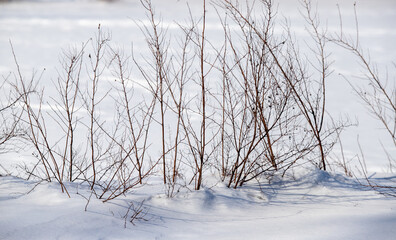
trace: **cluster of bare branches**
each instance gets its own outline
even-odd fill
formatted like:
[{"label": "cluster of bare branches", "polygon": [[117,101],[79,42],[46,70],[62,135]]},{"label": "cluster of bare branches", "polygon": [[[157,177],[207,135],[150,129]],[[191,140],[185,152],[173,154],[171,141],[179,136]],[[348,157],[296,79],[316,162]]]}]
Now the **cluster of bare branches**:
[{"label": "cluster of bare branches", "polygon": [[[210,7],[217,12],[222,29],[223,42],[212,42],[207,31],[206,16],[209,6],[206,0],[202,1],[202,15],[196,20],[191,12],[189,21],[179,25],[177,38],[172,39],[162,21],[158,17],[150,0],[140,0],[149,21],[137,23],[146,40],[149,55],[127,54],[125,50],[112,46],[110,34],[98,26],[97,36],[78,46],[63,51],[57,78],[53,82],[55,91],[49,94],[39,84],[44,74],[26,79],[23,75],[11,44],[12,52],[17,70],[15,74],[4,77],[0,86],[6,98],[0,100],[0,152],[8,150],[7,142],[18,136],[32,147],[36,164],[23,166],[28,178],[58,182],[62,191],[69,195],[66,182],[77,182],[87,185],[91,191],[87,201],[86,209],[93,195],[106,203],[144,184],[153,173],[161,176],[167,196],[172,197],[183,187],[199,190],[205,185],[206,174],[217,175],[230,188],[237,188],[250,181],[270,177],[275,173],[283,174],[301,165],[310,164],[326,171],[331,164],[328,156],[347,123],[342,121],[336,122],[327,111],[327,84],[331,63],[327,45],[332,41],[357,56],[365,72],[369,87],[361,88],[351,83],[352,87],[376,118],[381,122],[396,146],[396,94],[395,85],[382,78],[376,65],[372,63],[360,45],[358,29],[355,40],[342,33],[331,37],[323,27],[309,0],[302,0],[303,14],[311,42],[305,46],[309,52],[300,53],[301,44],[295,38],[288,23],[278,24],[273,0],[261,0],[253,3],[234,0],[217,1]],[[131,203],[124,217],[125,221],[145,220],[144,201],[136,205]],[[395,196],[395,187],[374,183],[368,176],[364,162],[360,164],[368,186],[384,194]],[[352,175],[344,160],[343,165],[346,174]],[[396,161],[388,154],[391,165],[396,166]]]},{"label": "cluster of bare branches", "polygon": [[293,99],[291,88],[282,75],[283,65],[280,70],[277,64],[278,58],[283,58],[285,40],[277,41],[273,34],[274,20],[273,11],[270,1],[264,2],[264,19],[254,19],[251,14],[253,6],[248,5],[245,13],[231,2],[227,1],[224,6],[230,13],[232,21],[238,25],[238,31],[231,31],[226,21],[222,22],[225,33],[225,47],[221,57],[223,79],[222,86],[222,145],[222,171],[223,177],[228,177],[228,186],[236,187],[266,172],[279,170],[301,158],[303,151],[298,151],[295,145],[298,115],[296,103]]},{"label": "cluster of bare branches", "polygon": [[[13,140],[24,135],[25,131],[22,127],[21,129],[20,123],[22,112],[18,107],[18,102],[24,97],[13,91],[13,85],[11,80],[11,74],[6,76],[2,76],[2,78],[0,81],[0,90],[1,88],[0,97],[0,154],[3,154],[12,151],[16,150],[13,143],[15,143]],[[0,162],[0,167],[4,170],[7,175],[9,172]]]},{"label": "cluster of bare branches", "polygon": [[12,150],[12,147],[7,144],[9,141],[19,136],[23,135],[24,131],[21,129],[19,124],[21,115],[21,111],[17,107],[17,103],[21,100],[22,96],[15,94],[12,88],[12,85],[9,80],[10,75],[6,76],[3,76],[0,85],[1,92],[0,107],[0,123],[1,127],[0,132],[0,154]]},{"label": "cluster of bare branches", "polygon": [[[394,79],[390,81],[387,74],[382,73],[376,63],[371,60],[369,51],[365,49],[360,42],[359,29],[359,24],[356,6],[355,3],[354,8],[355,27],[356,31],[355,36],[344,34],[342,16],[339,8],[340,26],[340,32],[333,35],[328,39],[343,48],[356,57],[357,61],[361,67],[361,72],[363,77],[358,80],[365,80],[365,85],[360,84],[363,81],[355,82],[343,76],[349,83],[356,94],[362,101],[364,105],[372,115],[384,128],[394,145],[393,145],[396,150],[396,83]],[[396,186],[392,186],[375,183],[368,176],[368,172],[365,164],[365,160],[363,151],[360,147],[360,154],[359,158],[360,164],[360,171],[363,175],[367,184],[363,184],[381,193],[396,197]],[[388,158],[390,171],[393,172],[396,166],[396,158],[389,153],[388,149],[384,147],[383,150]],[[392,68],[396,69],[394,62]]]},{"label": "cluster of bare branches", "polygon": [[[208,136],[208,132],[214,130],[212,121],[213,113],[208,108],[210,93],[208,89],[207,77],[214,68],[214,61],[209,58],[206,48],[207,40],[205,35],[206,17],[206,1],[203,1],[203,14],[200,20],[195,20],[192,15],[189,23],[185,26],[179,25],[182,35],[174,45],[178,46],[172,52],[169,50],[170,40],[165,29],[162,25],[161,21],[157,20],[151,1],[141,1],[146,10],[150,26],[141,25],[141,29],[145,36],[151,54],[151,58],[145,58],[145,62],[149,65],[150,69],[144,69],[141,64],[137,63],[142,76],[146,81],[148,90],[155,98],[159,107],[157,120],[161,128],[161,158],[163,177],[163,181],[167,186],[168,195],[172,196],[176,185],[184,184],[185,176],[184,171],[192,170],[192,176],[189,183],[194,182],[194,187],[197,191],[201,188],[204,170],[215,150],[214,143],[215,135]],[[196,90],[196,92],[188,92],[188,88]]]},{"label": "cluster of bare branches", "polygon": [[[28,131],[23,136],[34,148],[34,155],[38,161],[33,167],[25,166],[29,178],[34,177],[48,181],[57,181],[60,185],[63,192],[68,192],[63,182],[76,181],[88,183],[93,193],[100,199],[107,201],[124,194],[137,185],[142,184],[144,179],[152,172],[156,164],[149,161],[146,152],[148,145],[147,140],[151,124],[155,100],[146,100],[135,101],[139,98],[134,95],[128,64],[128,57],[124,56],[122,52],[114,49],[110,45],[110,34],[104,33],[99,24],[96,37],[76,48],[65,50],[61,62],[62,71],[58,71],[59,75],[54,83],[56,91],[46,101],[43,89],[39,91],[38,80],[34,76],[28,81],[22,76],[15,53],[13,52],[17,69],[13,86],[15,93],[21,96],[18,102],[19,106],[22,110],[21,117],[21,126]],[[115,116],[103,116],[102,105],[109,100]],[[103,76],[104,71],[115,78],[115,82],[110,86]]]},{"label": "cluster of bare branches", "polygon": [[223,84],[222,99],[223,106],[222,149],[222,156],[223,174],[230,176],[228,186],[232,184],[236,187],[266,172],[282,170],[286,171],[300,160],[307,158],[321,169],[326,170],[328,154],[336,140],[335,134],[344,126],[342,122],[337,125],[329,124],[330,117],[326,117],[326,79],[330,73],[329,69],[330,63],[325,49],[327,41],[325,30],[321,31],[319,19],[312,10],[309,1],[302,2],[306,11],[305,18],[310,29],[310,33],[314,44],[310,48],[317,61],[312,61],[300,53],[298,43],[293,37],[290,29],[286,24],[284,33],[279,37],[274,35],[275,23],[274,11],[272,1],[260,1],[264,12],[263,17],[257,19],[253,11],[257,8],[246,3],[244,10],[236,2],[226,1],[219,6],[227,10],[232,20],[238,27],[237,31],[231,31],[227,22],[223,20],[223,26],[226,38],[222,61]]},{"label": "cluster of bare branches", "polygon": [[[394,81],[389,81],[388,76],[383,77],[379,71],[377,66],[370,58],[369,52],[364,50],[360,43],[358,21],[356,10],[356,4],[355,7],[356,36],[353,37],[345,34],[342,28],[342,19],[340,13],[340,33],[336,34],[329,39],[344,48],[355,56],[362,67],[364,76],[367,81],[367,87],[362,87],[349,81],[355,92],[360,98],[373,116],[379,120],[391,138],[396,148],[396,86]],[[395,63],[392,67],[396,68]]]},{"label": "cluster of bare branches", "polygon": [[[61,60],[62,71],[54,82],[56,90],[47,100],[44,90],[39,90],[37,79],[26,80],[22,75],[14,53],[17,70],[14,87],[22,109],[21,121],[28,131],[25,137],[33,146],[37,164],[27,170],[29,175],[49,181],[58,181],[63,191],[67,192],[65,181],[79,181],[88,184],[93,194],[104,201],[109,201],[144,183],[146,179],[156,171],[160,172],[168,196],[174,196],[181,186],[192,186],[196,191],[203,187],[206,173],[219,173],[220,179],[230,187],[236,188],[251,180],[267,176],[279,171],[284,173],[300,164],[310,163],[325,171],[328,167],[327,156],[344,126],[342,122],[336,126],[326,112],[326,83],[331,63],[328,59],[326,31],[321,29],[319,20],[308,1],[304,1],[305,17],[313,43],[310,47],[312,59],[300,53],[299,42],[295,40],[289,26],[283,25],[282,35],[275,34],[275,29],[280,26],[276,20],[274,7],[271,0],[262,0],[252,5],[247,1],[241,4],[237,1],[220,1],[211,7],[218,12],[223,31],[224,43],[212,43],[207,33],[206,16],[208,9],[206,1],[202,1],[202,16],[196,20],[191,13],[189,22],[179,25],[180,36],[176,39],[172,39],[158,17],[150,0],[141,0],[149,21],[138,23],[145,38],[150,55],[138,56],[132,52],[129,56],[124,50],[111,46],[110,35],[104,32],[99,24],[97,36],[80,46],[65,51]],[[261,9],[259,16],[253,13],[256,9]],[[47,129],[55,127],[57,135]]]},{"label": "cluster of bare branches", "polygon": [[[171,40],[161,22],[157,20],[151,1],[142,1],[151,25],[142,25],[141,29],[146,38],[151,54],[145,61],[150,66],[148,70],[137,64],[142,75],[147,83],[147,88],[155,98],[159,108],[154,117],[161,128],[162,163],[163,181],[174,188],[177,176],[185,176],[186,168],[192,169],[192,177],[189,183],[194,182],[194,189],[199,190],[201,186],[205,169],[217,169],[220,173],[222,181],[227,181],[227,185],[235,188],[266,173],[271,173],[281,170],[285,172],[304,158],[326,171],[328,154],[337,139],[337,135],[344,126],[342,122],[337,125],[329,124],[330,117],[326,117],[326,79],[330,73],[328,55],[325,49],[328,42],[325,31],[321,31],[319,19],[312,10],[309,2],[303,1],[306,12],[306,19],[314,44],[311,50],[317,61],[311,61],[299,52],[298,45],[287,26],[281,37],[277,37],[274,32],[276,26],[275,15],[272,1],[262,1],[256,6],[245,2],[242,7],[237,1],[222,1],[215,4],[224,32],[224,43],[220,46],[212,43],[206,34],[206,2],[203,0],[203,14],[197,22],[192,15],[190,22],[180,26],[182,36],[177,47],[170,51]],[[259,18],[252,13],[257,6],[263,8]],[[225,18],[221,17],[220,10],[225,10]],[[211,84],[207,79],[215,80],[216,84]]]}]

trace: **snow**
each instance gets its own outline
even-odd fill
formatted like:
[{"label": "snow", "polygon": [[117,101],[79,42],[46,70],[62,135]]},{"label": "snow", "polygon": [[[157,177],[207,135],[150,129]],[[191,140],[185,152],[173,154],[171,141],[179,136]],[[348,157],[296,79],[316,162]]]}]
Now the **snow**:
[{"label": "snow", "polygon": [[[89,190],[82,186],[68,185],[71,195],[71,199],[61,192],[56,184],[44,183],[35,186],[35,183],[9,176],[0,178],[0,239],[242,239],[385,239],[394,239],[395,234],[396,210],[395,199],[382,195],[363,187],[355,181],[340,175],[332,175],[322,171],[310,169],[290,177],[276,179],[270,184],[251,184],[236,191],[221,184],[198,191],[180,193],[174,198],[167,198],[154,180],[153,186],[145,186],[119,199],[105,204],[92,197],[86,211],[84,211],[87,202],[82,196],[89,197]],[[133,201],[136,207],[144,198],[145,220],[136,220],[133,225],[127,222],[125,230],[123,217],[127,212],[128,202]]]},{"label": "snow", "polygon": [[[27,181],[17,177],[6,175],[4,169],[0,168],[0,239],[209,239],[385,239],[396,239],[396,198],[381,194],[361,185],[354,179],[335,173],[328,173],[313,169],[301,169],[282,178],[278,176],[260,183],[251,183],[237,190],[231,189],[213,179],[205,182],[204,190],[190,191],[184,187],[174,198],[167,198],[161,179],[154,176],[144,185],[123,196],[105,203],[92,196],[88,186],[77,183],[66,183],[71,197],[60,191],[59,185],[54,183]],[[135,48],[144,49],[145,40],[139,33],[136,21],[145,19],[138,0],[110,1],[76,0],[38,1],[13,1],[8,3],[0,2],[0,75],[7,75],[14,67],[9,44],[11,40],[18,56],[19,62],[28,77],[33,70],[47,69],[48,80],[56,73],[62,48],[80,44],[93,36],[99,23],[111,31],[113,41],[122,48],[130,46],[132,41]],[[358,117],[360,125],[349,129],[343,135],[344,151],[353,168],[359,165],[355,157],[358,152],[357,136],[364,150],[371,179],[385,185],[395,185],[396,176],[388,173],[387,162],[381,143],[395,157],[395,151],[383,130],[352,93],[351,87],[342,79],[335,77],[329,88],[329,111],[338,117],[348,113],[351,119]],[[370,47],[370,55],[383,69],[396,59],[395,40],[396,3],[392,0],[377,2],[367,0],[358,2],[362,43]],[[153,2],[168,26],[175,26],[174,20],[184,20],[185,1],[166,0]],[[0,164],[16,176],[17,164],[29,160],[30,150],[0,155]],[[329,29],[336,29],[338,17],[336,0],[319,2],[318,8],[324,18],[328,19]],[[335,72],[353,76],[359,73],[358,66],[353,64],[347,56],[338,55],[335,49]],[[300,26],[294,1],[280,1],[279,9],[293,22],[298,22],[294,28],[299,36],[304,36],[304,29]],[[353,19],[352,1],[341,1],[340,6],[346,19],[346,30],[353,32]],[[144,220],[129,221],[133,211],[127,211],[131,204],[138,206],[143,201]],[[200,13],[200,2],[190,0],[189,4],[193,12]],[[219,26],[208,23],[208,34],[215,34]],[[209,19],[216,19],[215,13],[210,12]]]}]

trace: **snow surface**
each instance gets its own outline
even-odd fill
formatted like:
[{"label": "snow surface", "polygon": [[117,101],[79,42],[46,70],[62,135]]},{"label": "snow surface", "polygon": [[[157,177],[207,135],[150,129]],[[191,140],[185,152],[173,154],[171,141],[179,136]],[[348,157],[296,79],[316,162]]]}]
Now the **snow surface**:
[{"label": "snow surface", "polygon": [[[160,179],[153,178],[145,185],[118,199],[105,203],[92,197],[84,212],[90,193],[87,186],[71,183],[67,185],[72,198],[61,192],[56,183],[38,183],[11,176],[0,176],[0,239],[243,239],[396,239],[396,200],[361,186],[354,180],[339,175],[308,169],[282,179],[277,177],[270,183],[260,185],[252,183],[238,190],[229,189],[220,183],[207,184],[203,190],[191,192],[185,189],[172,199],[166,197]],[[28,76],[35,70],[46,68],[48,79],[55,74],[61,49],[74,44],[80,44],[93,36],[99,23],[111,31],[113,42],[126,48],[133,42],[135,48],[144,49],[144,41],[135,22],[145,18],[138,0],[110,1],[60,1],[22,1],[0,2],[0,74],[4,76],[15,69],[9,45],[11,39],[24,72]],[[359,117],[359,127],[348,129],[343,139],[345,153],[352,167],[359,164],[353,161],[358,152],[357,135],[365,153],[368,169],[373,172],[387,172],[387,161],[380,143],[387,149],[390,144],[381,126],[371,117],[353,94],[347,83],[338,77],[329,85],[329,111],[337,116],[347,114],[352,118]],[[362,42],[370,49],[370,55],[383,69],[396,59],[396,31],[394,27],[396,20],[396,2],[391,0],[373,1],[365,0],[358,3]],[[185,1],[175,0],[157,0],[155,6],[169,26],[185,18]],[[330,30],[338,28],[337,1],[319,1],[318,10],[328,22]],[[279,9],[293,23],[295,32],[304,37],[304,29],[299,23],[295,0],[280,1]],[[29,159],[30,151],[0,155],[0,164],[13,173],[17,172],[16,164]],[[335,49],[335,71],[350,76],[356,76],[360,70],[347,56],[338,55]],[[144,200],[145,220],[137,220],[132,224],[124,219],[131,202],[136,206]],[[353,19],[353,1],[339,1],[345,19]],[[374,180],[386,184],[394,184],[395,176],[382,174],[370,175]],[[219,29],[215,22],[216,16],[212,11],[209,15],[208,32],[213,34]],[[189,0],[193,12],[200,12],[200,1]],[[346,21],[344,28],[353,33],[353,21]],[[395,151],[390,149],[390,154],[396,155]],[[0,175],[6,173],[0,168]],[[126,217],[131,217],[131,210]]]},{"label": "snow surface", "polygon": [[[153,182],[121,198],[104,204],[95,198],[91,199],[86,211],[84,211],[87,202],[82,196],[89,197],[89,190],[82,186],[68,185],[71,199],[61,192],[56,184],[44,183],[39,185],[9,176],[0,178],[0,239],[153,239],[306,239],[375,239],[392,240],[396,233],[396,202],[395,198],[385,196],[364,188],[356,182],[340,175],[333,175],[317,170],[308,170],[283,179],[274,180],[269,184],[258,185],[254,183],[236,191],[221,184],[198,191],[179,193],[175,198],[169,199],[163,193],[159,178],[157,183]],[[124,227],[128,204],[133,200],[135,207],[143,200],[146,214],[143,220],[136,220],[133,225],[128,222]]]}]

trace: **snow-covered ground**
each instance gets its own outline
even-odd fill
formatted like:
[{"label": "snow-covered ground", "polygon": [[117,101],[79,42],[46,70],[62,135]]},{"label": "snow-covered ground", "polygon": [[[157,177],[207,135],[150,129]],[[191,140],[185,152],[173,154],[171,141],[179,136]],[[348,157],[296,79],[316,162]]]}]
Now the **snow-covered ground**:
[{"label": "snow-covered ground", "polygon": [[[11,176],[0,176],[0,239],[243,239],[396,239],[396,198],[386,196],[359,185],[356,181],[334,173],[327,173],[309,168],[283,178],[274,178],[271,183],[249,184],[238,190],[229,189],[221,183],[206,184],[203,190],[191,192],[185,188],[174,198],[166,198],[161,180],[154,177],[145,185],[115,200],[105,203],[92,197],[87,205],[90,192],[87,186],[74,183],[66,184],[72,198],[60,192],[59,186],[54,183],[38,183]],[[95,35],[99,23],[111,32],[112,42],[128,50],[133,41],[134,49],[148,51],[136,22],[146,18],[138,0],[100,1],[89,0],[63,1],[0,1],[0,76],[15,70],[9,40],[13,45],[23,72],[28,77],[35,70],[47,69],[44,85],[49,85],[55,76],[62,50],[72,45],[79,45]],[[362,70],[347,56],[341,55],[334,49],[334,76],[328,87],[328,110],[336,117],[348,114],[351,119],[359,118],[359,126],[347,129],[342,138],[345,155],[352,169],[359,165],[354,156],[359,153],[357,137],[364,152],[371,178],[384,184],[394,184],[396,177],[389,173],[387,158],[382,148],[388,149],[392,157],[396,155],[395,149],[382,128],[361,104],[345,80],[337,76],[341,73],[351,77],[352,81],[360,81],[355,77]],[[396,31],[394,25],[396,21],[396,2],[391,0],[371,1],[357,1],[361,41],[370,51],[371,60],[378,62],[379,70],[389,70],[389,82],[395,82],[394,71],[390,63],[396,59]],[[156,0],[154,5],[171,32],[176,26],[174,22],[186,19],[186,0]],[[298,36],[306,37],[295,0],[279,1],[279,13],[290,19]],[[328,21],[329,30],[338,28],[337,0],[319,1],[318,9],[322,18]],[[0,155],[0,164],[13,173],[17,172],[16,164],[29,159],[30,151]],[[344,29],[353,33],[353,1],[338,1],[345,20]],[[133,225],[128,221],[133,213],[133,207],[128,212],[131,202],[137,208],[143,201],[144,220],[136,220]],[[222,29],[217,25],[216,12],[208,12],[208,35],[213,34]],[[192,12],[199,15],[201,8],[200,1],[188,0]]]},{"label": "snow-covered ground", "polygon": [[[271,185],[265,184],[261,185],[251,184],[236,191],[220,184],[198,191],[181,193],[171,200],[163,194],[160,185],[161,180],[155,181],[123,197],[108,203],[103,203],[95,198],[91,199],[86,211],[84,211],[87,201],[81,195],[89,198],[89,191],[80,185],[68,186],[71,191],[71,199],[61,193],[57,185],[48,183],[37,185],[11,176],[0,178],[0,239],[161,239],[330,239],[349,239],[364,240],[375,239],[392,240],[396,233],[396,202],[394,198],[385,197],[363,187],[352,180],[340,175],[333,175],[317,170],[311,170],[296,174],[294,178],[274,179]],[[146,214],[143,220],[136,220],[133,225],[124,220],[131,202],[136,206],[144,200],[143,210]],[[132,211],[126,216],[131,217]]]}]

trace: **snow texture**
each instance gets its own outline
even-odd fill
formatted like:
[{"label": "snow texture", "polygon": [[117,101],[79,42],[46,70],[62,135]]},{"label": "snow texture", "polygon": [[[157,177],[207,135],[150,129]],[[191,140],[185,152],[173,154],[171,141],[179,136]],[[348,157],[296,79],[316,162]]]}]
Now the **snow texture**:
[{"label": "snow texture", "polygon": [[[339,175],[334,175],[318,170],[308,170],[291,177],[275,179],[269,184],[250,184],[238,190],[230,189],[221,184],[195,192],[183,192],[171,199],[166,197],[162,192],[160,181],[136,190],[126,196],[105,204],[92,197],[86,211],[84,211],[87,201],[82,196],[89,197],[88,188],[76,185],[68,185],[71,191],[71,199],[61,192],[56,184],[44,183],[38,185],[10,176],[0,178],[0,239],[213,239],[357,239],[394,239],[396,218],[396,202],[395,198],[385,196],[363,187],[355,181]],[[128,221],[124,229],[125,217],[131,200],[136,206],[145,199],[143,207],[146,214],[143,220],[136,220],[132,226]],[[384,182],[387,178],[381,178]],[[131,217],[131,211],[127,218]]]}]

